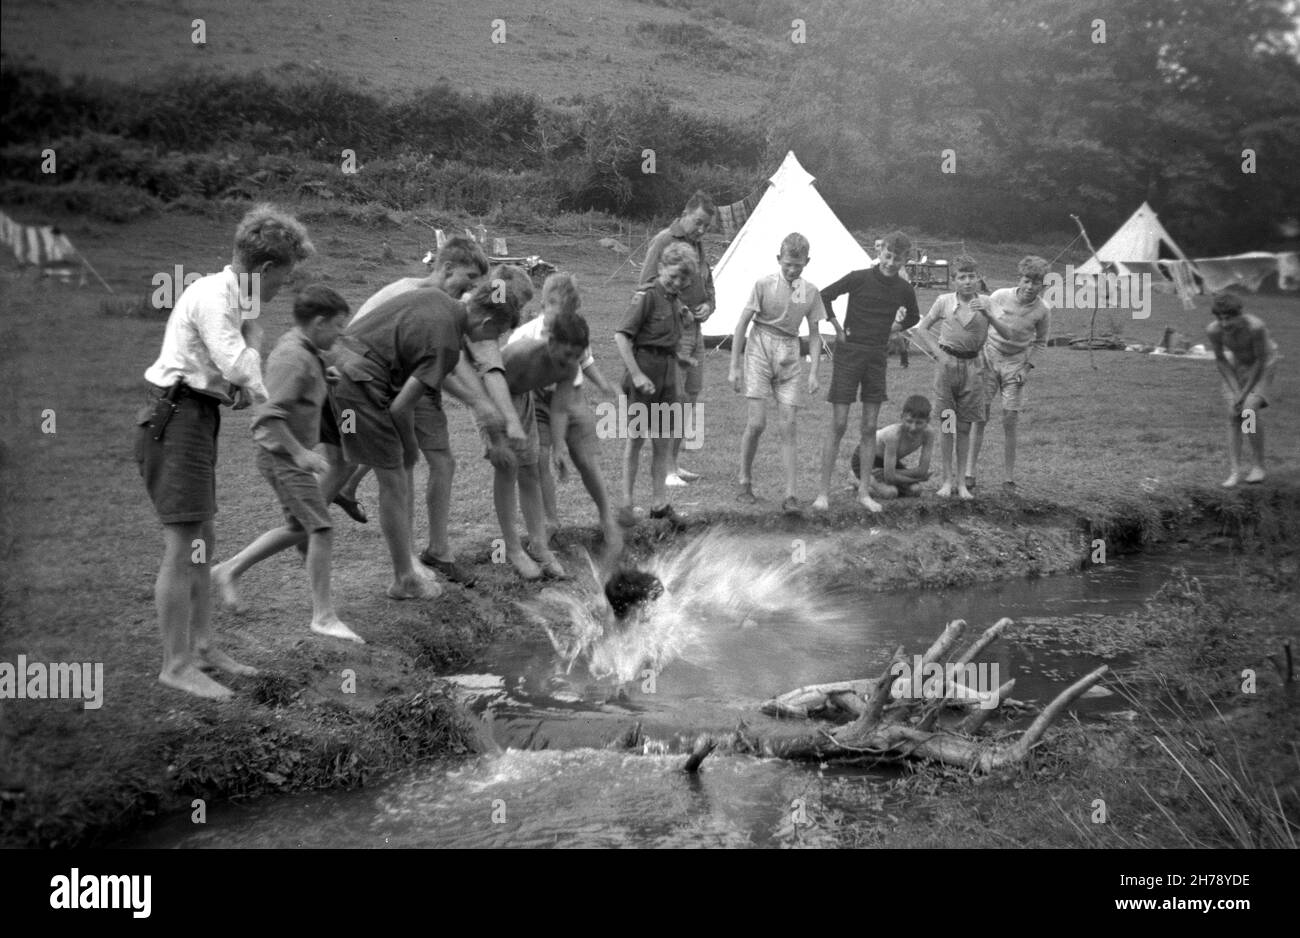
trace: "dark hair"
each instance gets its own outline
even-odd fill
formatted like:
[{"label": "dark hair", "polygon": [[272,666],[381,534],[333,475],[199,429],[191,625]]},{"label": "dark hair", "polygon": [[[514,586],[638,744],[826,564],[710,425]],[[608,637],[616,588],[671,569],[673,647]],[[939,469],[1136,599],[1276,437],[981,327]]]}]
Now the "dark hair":
[{"label": "dark hair", "polygon": [[550,339],[557,343],[585,348],[589,344],[590,338],[588,323],[579,313],[568,310],[563,310],[555,316],[550,328]]},{"label": "dark hair", "polygon": [[704,208],[711,217],[716,214],[716,208],[712,199],[708,194],[701,190],[696,190],[688,200],[684,209],[683,214],[692,212],[700,208]]},{"label": "dark hair", "polygon": [[912,243],[909,237],[904,233],[900,231],[894,231],[884,237],[882,248],[888,250],[897,257],[902,258],[906,258],[912,247]]},{"label": "dark hair", "polygon": [[513,265],[497,265],[489,270],[484,278],[480,279],[471,292],[467,301],[468,307],[487,313],[497,327],[503,332],[518,326],[520,319],[520,312],[533,297],[534,290],[531,279],[523,269]]},{"label": "dark hair", "polygon": [[616,618],[622,619],[637,607],[661,597],[664,590],[662,582],[654,574],[634,569],[619,569],[611,576],[604,586],[604,592]]},{"label": "dark hair", "polygon": [[487,272],[489,265],[485,254],[478,242],[463,236],[454,236],[447,239],[437,253],[434,260],[434,266],[446,265],[472,267],[476,268],[481,276]]},{"label": "dark hair", "polygon": [[305,287],[295,295],[293,309],[294,322],[301,326],[306,326],[319,316],[327,319],[347,314],[350,306],[341,295],[330,287],[320,284],[313,284]]},{"label": "dark hair", "polygon": [[931,414],[931,403],[924,395],[915,394],[908,397],[903,404],[902,411],[903,414],[928,419]]},{"label": "dark hair", "polygon": [[1212,315],[1236,315],[1242,313],[1243,303],[1239,297],[1231,293],[1222,292],[1215,294],[1212,304]]}]

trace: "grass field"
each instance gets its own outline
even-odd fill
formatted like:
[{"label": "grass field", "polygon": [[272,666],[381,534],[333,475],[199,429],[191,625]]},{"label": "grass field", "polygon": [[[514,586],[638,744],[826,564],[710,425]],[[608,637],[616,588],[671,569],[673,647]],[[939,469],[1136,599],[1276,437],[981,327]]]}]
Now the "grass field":
[{"label": "grass field", "polygon": [[[446,80],[455,88],[488,92],[526,88],[549,101],[570,100],[579,95],[617,95],[631,82],[655,81],[686,109],[716,112],[721,101],[733,116],[757,113],[768,96],[772,61],[792,53],[787,23],[776,23],[767,35],[720,20],[699,24],[692,47],[674,46],[675,26],[687,20],[678,12],[630,0],[590,4],[577,0],[555,0],[540,9],[522,2],[486,7],[446,0],[382,0],[361,6],[342,0],[251,2],[245,0],[209,5],[183,2],[116,0],[103,4],[14,0],[0,10],[4,54],[33,56],[38,63],[63,71],[125,80],[161,78],[180,69],[203,68],[237,73],[289,63],[302,68],[328,68],[377,90],[404,91]],[[191,40],[193,19],[202,17],[206,22],[207,46],[201,49]],[[493,43],[494,20],[505,21],[505,43]]]}]

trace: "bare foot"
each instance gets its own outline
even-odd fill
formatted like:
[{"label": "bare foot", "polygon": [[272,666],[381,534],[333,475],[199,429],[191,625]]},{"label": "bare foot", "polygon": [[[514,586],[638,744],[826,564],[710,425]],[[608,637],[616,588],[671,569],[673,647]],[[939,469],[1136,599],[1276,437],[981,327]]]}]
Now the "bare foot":
[{"label": "bare foot", "polygon": [[322,635],[352,641],[364,645],[365,641],[335,616],[331,617],[319,620],[313,620],[309,626],[312,631]]},{"label": "bare foot", "polygon": [[225,562],[212,567],[211,578],[212,584],[217,591],[219,601],[222,607],[233,612],[243,612],[244,608],[238,593],[236,585],[236,578],[229,572],[229,568]]},{"label": "bare foot", "polygon": [[198,668],[216,668],[237,675],[256,675],[259,671],[254,667],[239,663],[217,648],[208,645],[208,647],[194,650],[194,656]]},{"label": "bare foot", "polygon": [[1245,482],[1249,484],[1256,484],[1261,483],[1266,479],[1266,474],[1263,468],[1259,466],[1255,466],[1250,471],[1245,478]]},{"label": "bare foot", "polygon": [[522,578],[529,581],[541,579],[543,570],[524,550],[516,552],[507,553],[507,558]]},{"label": "bare foot", "polygon": [[234,693],[228,688],[214,680],[192,665],[187,664],[176,672],[162,671],[159,676],[159,681],[165,685],[203,698],[221,700],[230,699]]},{"label": "bare foot", "polygon": [[571,578],[553,552],[547,551],[539,555],[539,561],[544,575],[552,579],[567,580]]},{"label": "bare foot", "polygon": [[[951,497],[952,493],[952,487],[951,483],[944,483],[936,492],[936,496],[946,498]],[[963,487],[962,492],[966,491]]]},{"label": "bare foot", "polygon": [[818,511],[825,511],[829,510],[829,500],[827,494],[819,494],[812,504],[812,509]]},{"label": "bare foot", "polygon": [[878,513],[883,510],[881,505],[868,494],[863,494],[859,500],[860,505],[868,511],[872,513]]},{"label": "bare foot", "polygon": [[964,485],[960,485],[958,491],[958,497],[962,500],[973,500],[974,498],[973,494]]},{"label": "bare foot", "polygon": [[443,593],[443,588],[433,579],[422,575],[417,568],[410,580],[395,580],[388,588],[386,592],[387,597],[395,600],[424,599],[434,599],[440,597]]},{"label": "bare foot", "polygon": [[1227,488],[1234,488],[1240,483],[1240,476],[1238,471],[1234,470],[1222,484],[1222,487]]}]

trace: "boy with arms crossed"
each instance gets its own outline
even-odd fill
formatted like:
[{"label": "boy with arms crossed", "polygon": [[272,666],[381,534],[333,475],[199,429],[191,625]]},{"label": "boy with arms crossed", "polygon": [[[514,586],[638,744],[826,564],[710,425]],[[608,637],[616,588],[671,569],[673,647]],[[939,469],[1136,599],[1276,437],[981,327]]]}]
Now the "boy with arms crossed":
[{"label": "boy with arms crossed", "polygon": [[[876,435],[876,458],[871,472],[866,479],[869,492],[883,499],[919,496],[919,485],[928,480],[932,474],[930,464],[935,435],[933,429],[928,426],[931,410],[930,402],[922,395],[910,395],[904,403],[900,421],[879,430]],[[849,463],[861,489],[861,465],[859,453],[855,451]],[[919,450],[920,454],[915,468],[904,467],[902,460]]]},{"label": "boy with arms crossed", "polygon": [[[912,246],[909,237],[897,231],[884,238],[877,264],[870,268],[851,272],[821,291],[822,301],[837,334],[828,400],[833,406],[832,427],[823,452],[821,486],[813,509],[828,510],[832,475],[855,395],[862,401],[860,464],[870,466],[874,464],[879,406],[886,398],[886,375],[888,343],[891,332],[906,329],[918,322],[920,317],[914,290],[898,273]],[[831,305],[834,299],[848,293],[848,305],[843,329],[836,319]],[[870,512],[882,510],[866,487],[860,489],[859,502]]]},{"label": "boy with arms crossed", "polygon": [[[781,453],[787,489],[782,511],[799,511],[795,488],[797,458],[796,413],[803,404],[802,360],[799,332],[801,322],[808,322],[811,364],[806,385],[809,396],[819,389],[817,373],[821,350],[820,322],[826,315],[818,289],[800,277],[809,260],[809,241],[799,233],[790,233],[782,242],[778,257],[779,271],[757,281],[734,332],[729,379],[735,390],[748,398],[748,419],[742,438],[738,501],[749,504],[757,501],[752,490],[752,469],[758,443],[766,422],[765,406],[767,397],[776,398],[781,430]],[[752,319],[752,339],[747,342],[745,336]]]}]

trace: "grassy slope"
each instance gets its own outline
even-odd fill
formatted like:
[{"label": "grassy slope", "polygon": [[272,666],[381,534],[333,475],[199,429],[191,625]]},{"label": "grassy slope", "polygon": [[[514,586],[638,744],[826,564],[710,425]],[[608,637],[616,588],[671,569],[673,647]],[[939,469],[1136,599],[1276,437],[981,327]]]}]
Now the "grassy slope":
[{"label": "grassy slope", "polygon": [[[722,101],[731,115],[759,112],[766,97],[766,77],[758,59],[737,58],[735,71],[717,69],[704,58],[664,59],[665,47],[636,31],[641,23],[669,25],[685,21],[681,13],[629,0],[554,0],[538,11],[532,4],[508,3],[486,7],[447,0],[382,0],[362,5],[340,0],[254,2],[238,0],[215,5],[121,0],[92,4],[14,0],[0,10],[5,54],[32,54],[40,63],[63,70],[121,79],[162,76],[179,67],[207,67],[240,72],[287,62],[336,70],[376,89],[402,91],[446,79],[455,87],[485,91],[527,88],[549,101],[584,94],[617,95],[629,82],[655,80],[686,107],[709,112]],[[760,50],[767,60],[790,52],[785,24],[776,24],[770,37],[717,19],[708,25],[718,39],[738,49]],[[198,16],[206,20],[208,45],[200,51],[191,40],[191,21]],[[492,44],[493,19],[506,20],[506,43]]]}]

